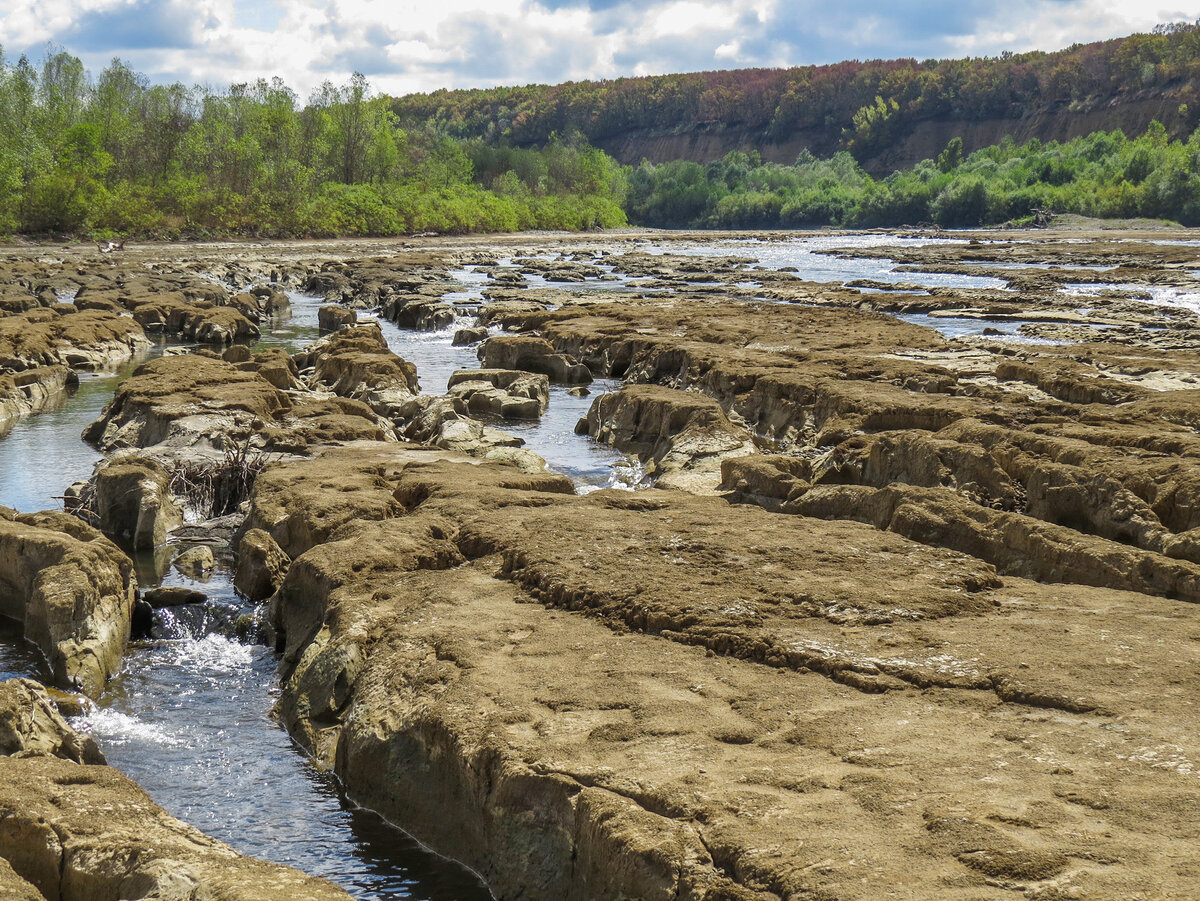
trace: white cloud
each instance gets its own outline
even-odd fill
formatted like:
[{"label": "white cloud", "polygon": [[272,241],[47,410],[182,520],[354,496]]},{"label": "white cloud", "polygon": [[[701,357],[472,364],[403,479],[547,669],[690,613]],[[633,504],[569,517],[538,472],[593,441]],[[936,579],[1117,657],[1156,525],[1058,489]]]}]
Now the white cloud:
[{"label": "white cloud", "polygon": [[572,80],[726,67],[820,63],[851,57],[977,55],[1033,49],[1047,50],[1148,29],[1161,22],[1196,18],[1197,12],[1138,0],[1011,0],[1001,7],[989,0],[845,0],[835,5],[819,0],[455,0],[387,2],[383,0],[0,0],[0,31],[8,56],[29,50],[38,55],[47,42],[57,41],[81,56],[95,74],[116,54],[156,81],[178,80],[218,85],[279,75],[303,97],[325,80],[344,81],[355,70],[363,71],[378,90],[395,93],[451,87]]}]

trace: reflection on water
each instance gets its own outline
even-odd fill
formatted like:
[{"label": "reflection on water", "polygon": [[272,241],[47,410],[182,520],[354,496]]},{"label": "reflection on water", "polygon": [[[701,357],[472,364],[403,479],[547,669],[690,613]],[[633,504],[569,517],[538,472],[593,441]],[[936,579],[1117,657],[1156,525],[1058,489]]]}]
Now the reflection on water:
[{"label": "reflection on water", "polygon": [[32,678],[42,682],[49,682],[51,673],[39,649],[24,638],[21,624],[0,615],[0,680],[18,677]]},{"label": "reflection on water", "polygon": [[[75,723],[95,735],[110,762],[141,784],[167,811],[244,852],[329,878],[360,899],[487,899],[491,896],[472,873],[423,849],[419,844],[375,815],[347,805],[334,778],[313,768],[270,715],[275,694],[276,657],[267,647],[242,644],[222,634],[191,630],[184,621],[197,618],[161,611],[156,629],[172,636],[133,648],[121,673],[111,681],[95,710]],[[209,622],[228,621],[243,605],[224,570],[205,582],[196,582],[171,571],[162,583],[196,588],[209,594],[209,606],[227,611],[202,618]]]},{"label": "reflection on water", "polygon": [[0,504],[25,512],[62,508],[62,492],[74,482],[89,478],[102,455],[79,439],[84,428],[97,419],[118,385],[141,363],[160,355],[172,343],[162,340],[113,371],[79,374],[79,389],[63,391],[44,412],[14,420],[0,441]]},{"label": "reflection on water", "polygon": [[888,283],[913,283],[927,288],[934,287],[1007,289],[1007,281],[992,277],[897,270],[893,260],[839,256],[829,252],[840,249],[871,248],[894,246],[923,246],[933,244],[966,244],[965,239],[911,238],[882,234],[862,235],[827,235],[790,238],[782,240],[732,239],[703,243],[639,244],[638,250],[657,255],[667,254],[685,256],[720,257],[752,257],[758,260],[758,267],[777,271],[793,266],[797,271],[793,273],[799,280],[840,284],[862,279]]}]

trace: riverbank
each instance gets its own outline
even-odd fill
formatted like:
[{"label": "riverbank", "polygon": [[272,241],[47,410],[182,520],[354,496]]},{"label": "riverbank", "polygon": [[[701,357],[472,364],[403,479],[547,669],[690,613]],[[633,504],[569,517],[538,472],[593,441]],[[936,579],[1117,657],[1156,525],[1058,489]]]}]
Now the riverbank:
[{"label": "riverbank", "polygon": [[[131,448],[147,469],[216,462],[241,443],[266,457],[231,528],[243,592],[268,601],[266,631],[283,658],[279,716],[298,741],[340,777],[351,795],[482,874],[498,897],[780,898],[797,897],[1167,897],[1190,886],[1195,747],[1196,607],[1200,589],[1194,393],[1200,384],[1198,238],[1185,232],[1039,232],[998,235],[653,235],[370,243],[134,249],[115,266],[219,276],[229,297],[262,282],[301,288],[360,315],[375,311],[411,330],[461,330],[485,369],[434,384],[394,353],[378,324],[349,324],[303,352],[221,350],[157,360],[127,379],[90,435],[107,453]],[[505,417],[543,416],[595,379],[621,380],[621,390],[596,394],[571,441],[598,440],[629,456],[643,490],[578,491],[547,444],[543,460],[513,440]],[[141,490],[151,514],[174,503],[184,519],[204,519],[168,482]]]}]

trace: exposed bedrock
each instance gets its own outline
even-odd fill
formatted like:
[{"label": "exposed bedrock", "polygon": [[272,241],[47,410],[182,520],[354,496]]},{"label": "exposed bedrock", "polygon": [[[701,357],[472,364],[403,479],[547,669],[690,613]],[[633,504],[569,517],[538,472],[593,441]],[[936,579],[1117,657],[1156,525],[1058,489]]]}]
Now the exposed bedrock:
[{"label": "exposed bedrock", "polygon": [[679,487],[695,492],[716,490],[723,459],[756,453],[753,437],[745,428],[733,424],[719,404],[707,395],[650,385],[632,385],[615,392],[598,395],[578,428],[596,440],[639,457],[659,487]]},{"label": "exposed bedrock", "polygon": [[45,366],[14,372],[0,372],[0,430],[4,429],[9,420],[42,410],[57,398],[66,388],[77,383],[78,378],[67,366]]},{"label": "exposed bedrock", "polygon": [[75,369],[90,370],[127,359],[137,350],[149,346],[142,327],[130,317],[103,310],[76,311],[75,306],[67,305],[69,312],[61,313],[54,309],[38,309],[19,315],[0,316],[0,371],[18,371],[47,366],[65,365]]},{"label": "exposed bedrock", "polygon": [[0,681],[0,756],[50,756],[85,764],[105,764],[104,756],[92,738],[75,732],[63,718],[54,702],[43,686],[33,680],[19,678]]},{"label": "exposed bedrock", "polygon": [[[90,739],[77,736],[49,705],[34,683],[0,683],[0,706],[12,695],[29,695],[24,715],[40,717],[40,734],[13,756],[0,755],[0,887],[6,898],[22,901],[113,901],[133,899],[264,901],[345,901],[350,897],[326,880],[308,876],[290,868],[244,857],[226,845],[171,817],[131,780],[103,763]],[[9,711],[0,707],[0,719]],[[81,744],[84,751],[72,753]]]},{"label": "exposed bedrock", "polygon": [[93,478],[95,511],[101,529],[123,545],[134,550],[152,549],[166,543],[168,532],[182,523],[182,514],[172,497],[169,472],[155,460],[133,454],[126,453],[110,457],[99,465]]},{"label": "exposed bedrock", "polygon": [[109,539],[74,517],[62,513],[10,514],[0,515],[0,613],[22,623],[25,636],[41,649],[52,668],[55,684],[95,695],[119,666],[130,632],[130,617],[136,586],[132,563]]},{"label": "exposed bedrock", "polygon": [[1166,896],[1192,885],[1196,790],[1189,770],[1159,762],[1196,759],[1193,695],[1200,653],[1193,641],[1159,654],[1162,631],[1191,634],[1200,608],[1140,593],[1005,578],[980,560],[860,524],[789,516],[677,492],[573,494],[564,479],[392,444],[360,444],[266,469],[258,481],[246,526],[264,531],[292,561],[270,608],[285,662],[279,714],[296,737],[337,771],[354,797],[394,818],[432,846],[477,868],[500,897],[760,899],[795,897],[1017,898],[1039,893]]},{"label": "exposed bedrock", "polygon": [[380,440],[389,437],[392,427],[364,403],[354,399],[302,391],[285,391],[275,386],[293,371],[271,351],[254,355],[249,362],[233,364],[213,356],[195,354],[163,357],[140,366],[118,389],[98,420],[86,429],[83,438],[104,450],[156,447],[156,453],[170,451],[191,453],[205,448],[223,451],[252,436],[258,445],[277,452],[301,452],[312,446],[358,439]]},{"label": "exposed bedrock", "polygon": [[448,382],[448,393],[463,400],[468,411],[475,414],[485,414],[514,419],[537,419],[549,406],[549,381],[548,376],[513,370],[475,369],[454,371]]},{"label": "exposed bedrock", "polygon": [[520,370],[546,375],[551,381],[568,384],[589,384],[592,380],[592,372],[570,355],[557,352],[552,344],[543,338],[526,336],[497,335],[487,339],[479,348],[479,357],[486,369]]}]

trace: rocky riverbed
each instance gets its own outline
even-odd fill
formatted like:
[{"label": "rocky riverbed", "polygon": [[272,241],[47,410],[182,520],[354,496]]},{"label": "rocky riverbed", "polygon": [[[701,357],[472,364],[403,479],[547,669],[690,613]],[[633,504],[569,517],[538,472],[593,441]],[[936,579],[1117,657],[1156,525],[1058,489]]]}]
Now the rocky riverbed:
[{"label": "rocky riverbed", "polygon": [[[1186,231],[1073,231],[932,235],[660,234],[143,247],[104,257],[80,248],[7,249],[0,277],[0,427],[53,405],[82,374],[120,362],[163,335],[199,345],[140,365],[84,435],[104,456],[92,477],[65,490],[67,512],[0,512],[0,602],[48,658],[57,687],[98,695],[138,628],[154,628],[153,604],[186,603],[183,594],[150,595],[127,553],[147,551],[163,565],[180,549],[203,545],[233,568],[242,598],[263,608],[234,627],[280,654],[279,722],[355,799],[481,875],[497,898],[806,899],[1186,898],[1196,886],[1200,758],[1193,698],[1200,681],[1200,239]],[[28,898],[75,897],[47,875],[86,836],[79,859],[141,860],[108,879],[115,897],[159,897],[174,858],[195,860],[177,897],[252,897],[267,870],[190,831],[187,850],[139,851],[167,817],[106,768],[30,683],[8,683],[17,769],[4,774],[0,852]],[[625,488],[582,486],[520,430],[570,403],[582,405],[572,438],[625,454]],[[479,361],[435,380],[388,345],[393,329],[448,333]],[[301,348],[251,344],[299,291],[322,297],[322,338]],[[98,828],[88,813],[105,791],[141,826]],[[292,896],[337,890],[288,874]],[[49,822],[57,852],[28,850]]]}]

